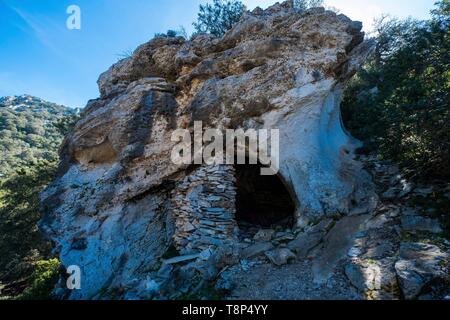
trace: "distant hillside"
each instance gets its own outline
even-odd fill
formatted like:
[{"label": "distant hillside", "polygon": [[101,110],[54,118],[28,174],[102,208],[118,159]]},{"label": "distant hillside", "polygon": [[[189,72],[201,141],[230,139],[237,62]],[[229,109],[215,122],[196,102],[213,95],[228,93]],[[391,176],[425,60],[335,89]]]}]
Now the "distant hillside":
[{"label": "distant hillside", "polygon": [[27,95],[13,96],[0,98],[0,179],[5,177],[10,173],[20,168],[29,166],[39,160],[47,160],[52,161],[57,159],[57,152],[63,137],[65,122],[77,114],[78,110],[72,109],[43,100],[39,98]]},{"label": "distant hillside", "polygon": [[[39,98],[25,95],[0,98],[0,258],[0,300],[6,296],[18,296],[27,288],[27,294],[37,298],[50,292],[53,286],[51,280],[59,265],[57,260],[51,260],[51,249],[49,243],[44,240],[37,227],[37,222],[40,218],[39,207],[39,195],[48,183],[53,179],[56,171],[59,147],[64,137],[71,129],[78,118],[79,110],[71,109],[67,107],[48,102]],[[47,279],[46,286],[49,282],[49,288],[42,286],[42,279]]]}]

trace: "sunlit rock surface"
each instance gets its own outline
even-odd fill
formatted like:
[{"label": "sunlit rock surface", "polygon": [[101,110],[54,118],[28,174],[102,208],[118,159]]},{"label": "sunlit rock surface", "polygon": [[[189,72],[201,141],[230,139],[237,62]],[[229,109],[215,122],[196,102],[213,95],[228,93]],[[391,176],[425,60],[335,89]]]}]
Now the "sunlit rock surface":
[{"label": "sunlit rock surface", "polygon": [[[185,200],[173,198],[180,193],[177,187],[192,174],[193,167],[174,165],[169,159],[174,143],[170,141],[173,129],[192,128],[194,121],[202,121],[205,128],[280,129],[280,176],[295,203],[295,224],[300,228],[338,212],[344,215],[356,209],[363,213],[369,211],[376,201],[370,187],[370,179],[353,158],[358,142],[351,138],[342,127],[339,104],[346,82],[361,65],[373,47],[371,41],[365,41],[361,23],[320,8],[299,12],[292,8],[289,1],[269,8],[246,13],[238,24],[220,39],[200,34],[190,41],[179,38],[158,37],[139,47],[132,56],[117,63],[99,77],[100,98],[89,102],[72,134],[67,137],[61,150],[61,162],[59,176],[42,195],[42,229],[53,242],[64,266],[79,265],[82,271],[81,290],[64,291],[64,278],[56,292],[61,298],[82,299],[98,299],[116,297],[143,299],[160,295],[171,298],[173,291],[189,286],[192,270],[187,268],[173,271],[171,264],[162,263],[172,250],[184,251],[181,245],[193,233],[192,225],[180,225],[179,217],[191,221],[196,207],[184,209],[177,207]],[[235,248],[228,252],[211,240],[212,255],[203,249],[199,259],[209,266],[203,274],[206,280],[226,264],[235,261]],[[213,224],[211,233],[212,239],[236,242],[229,229],[221,238],[221,224]],[[180,279],[179,285],[167,284],[168,278]],[[227,208],[231,227],[234,210]],[[178,209],[193,215],[186,218]],[[202,209],[214,204],[202,203]],[[202,198],[209,191],[201,189]],[[191,246],[192,255],[196,248]]]}]

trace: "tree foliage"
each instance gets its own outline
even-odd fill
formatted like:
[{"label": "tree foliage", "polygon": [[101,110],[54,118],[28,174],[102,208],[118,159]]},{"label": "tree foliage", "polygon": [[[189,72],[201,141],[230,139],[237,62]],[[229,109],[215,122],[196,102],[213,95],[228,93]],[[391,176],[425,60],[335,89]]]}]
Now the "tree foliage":
[{"label": "tree foliage", "polygon": [[164,37],[171,38],[182,37],[186,39],[188,38],[187,32],[183,26],[180,26],[177,30],[171,29],[167,30],[167,32],[165,33],[157,33],[156,32],[155,37]]},{"label": "tree foliage", "polygon": [[42,236],[37,227],[37,223],[40,218],[39,207],[40,201],[39,196],[45,187],[54,177],[56,170],[56,162],[41,161],[36,164],[26,169],[22,168],[15,173],[0,185],[1,190],[0,199],[0,255],[2,258],[0,261],[0,280],[17,280],[25,277],[32,267],[34,260],[48,256],[50,247],[48,243],[43,240]]},{"label": "tree foliage", "polygon": [[72,129],[79,117],[76,112],[68,108],[47,102],[38,98],[27,96],[20,97],[8,97],[0,99],[0,202],[0,282],[13,283],[21,283],[18,289],[14,288],[13,293],[18,294],[24,286],[31,286],[26,295],[29,298],[43,298],[48,295],[55,263],[45,259],[50,259],[50,244],[44,240],[36,225],[40,217],[39,209],[40,203],[40,194],[49,182],[53,180],[56,172],[58,155],[58,150],[64,136]]},{"label": "tree foliage", "polygon": [[324,5],[324,1],[322,0],[294,0],[294,7],[299,10],[303,11],[309,9],[309,8],[320,7]]},{"label": "tree foliage", "polygon": [[343,115],[347,126],[355,136],[365,141],[368,148],[379,150],[385,157],[395,160],[413,175],[419,178],[450,178],[450,76],[449,1],[445,0],[437,3],[429,21],[400,20],[384,18],[379,21],[377,27],[377,44],[376,53],[352,81],[343,101]]},{"label": "tree foliage", "polygon": [[40,160],[55,161],[57,158],[57,154],[62,138],[74,123],[78,120],[78,116],[74,110],[58,105],[47,102],[38,98],[27,96],[22,96],[18,97],[9,97],[0,99],[0,180],[22,167],[27,167],[34,164]]},{"label": "tree foliage", "polygon": [[213,0],[212,4],[200,5],[197,22],[192,23],[198,33],[209,33],[218,37],[223,35],[237,23],[247,8],[245,6],[241,1],[235,0]]},{"label": "tree foliage", "polygon": [[30,277],[30,287],[28,287],[20,297],[21,300],[47,300],[51,298],[51,294],[59,278],[60,273],[59,271],[60,267],[60,263],[58,259],[51,259],[47,260],[41,260],[34,263],[34,270]]}]

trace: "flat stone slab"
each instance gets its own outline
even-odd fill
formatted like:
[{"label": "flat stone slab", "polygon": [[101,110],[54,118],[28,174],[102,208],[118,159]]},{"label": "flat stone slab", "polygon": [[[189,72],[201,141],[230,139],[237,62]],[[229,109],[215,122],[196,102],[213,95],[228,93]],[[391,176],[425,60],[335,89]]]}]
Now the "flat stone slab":
[{"label": "flat stone slab", "polygon": [[165,260],[163,260],[163,264],[169,265],[174,264],[176,264],[188,261],[194,260],[200,257],[200,254],[191,254],[193,255],[188,255],[180,256],[172,258]]},{"label": "flat stone slab", "polygon": [[443,251],[438,246],[422,243],[402,243],[400,250],[400,260],[394,265],[397,273],[401,288],[405,298],[409,300],[417,298],[421,293],[423,288],[432,282],[441,279],[445,279],[449,280],[450,276],[445,270],[445,266],[448,265],[449,254]]},{"label": "flat stone slab", "polygon": [[292,260],[296,259],[296,255],[291,251],[289,249],[283,248],[281,249],[277,249],[265,253],[266,257],[274,264],[278,266],[281,266],[286,264],[291,260]]},{"label": "flat stone slab", "polygon": [[268,242],[261,242],[263,243],[258,243],[246,248],[242,251],[242,256],[247,259],[260,255],[274,249],[274,245],[272,243]]},{"label": "flat stone slab", "polygon": [[275,231],[271,229],[262,229],[257,232],[253,239],[256,241],[269,241],[274,237]]},{"label": "flat stone slab", "polygon": [[402,230],[410,232],[418,231],[422,231],[429,232],[437,234],[444,232],[443,231],[438,220],[430,218],[423,217],[417,214],[410,214],[402,216],[401,220]]},{"label": "flat stone slab", "polygon": [[311,233],[313,234],[303,233],[299,234],[296,239],[288,243],[288,248],[296,252],[299,258],[306,258],[309,252],[317,246],[319,245],[326,233],[324,232]]},{"label": "flat stone slab", "polygon": [[318,284],[326,283],[333,273],[337,264],[342,258],[346,257],[348,252],[353,246],[356,235],[359,232],[362,225],[371,218],[371,214],[345,217],[336,223],[336,224],[326,236],[324,240],[324,245],[321,251],[318,255],[318,258],[314,260],[313,265],[314,282]]}]

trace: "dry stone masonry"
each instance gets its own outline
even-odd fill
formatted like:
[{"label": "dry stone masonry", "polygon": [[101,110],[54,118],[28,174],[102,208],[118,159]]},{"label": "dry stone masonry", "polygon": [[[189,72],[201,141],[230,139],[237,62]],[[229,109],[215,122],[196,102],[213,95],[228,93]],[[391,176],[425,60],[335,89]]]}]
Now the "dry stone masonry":
[{"label": "dry stone masonry", "polygon": [[238,228],[235,218],[235,202],[236,192],[234,170],[233,166],[221,165],[223,166],[203,166],[195,170],[178,184],[173,192],[174,206],[173,213],[175,217],[175,230],[174,241],[177,247],[182,254],[188,254],[214,248],[237,240]]}]

